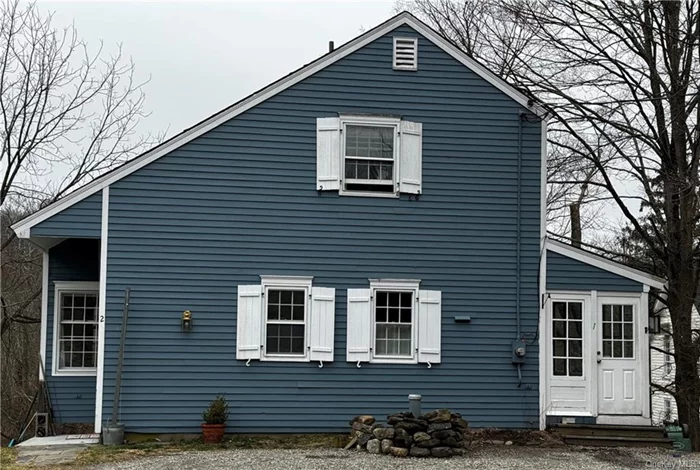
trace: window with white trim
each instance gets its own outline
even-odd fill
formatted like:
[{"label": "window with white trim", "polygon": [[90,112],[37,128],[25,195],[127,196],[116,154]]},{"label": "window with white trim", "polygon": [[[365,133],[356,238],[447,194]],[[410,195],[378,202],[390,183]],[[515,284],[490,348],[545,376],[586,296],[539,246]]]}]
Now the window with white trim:
[{"label": "window with white trim", "polygon": [[664,351],[666,351],[666,354],[664,354],[664,370],[665,374],[671,374],[673,366],[673,362],[671,354],[671,335],[666,334],[668,335],[664,335]]},{"label": "window with white trim", "polygon": [[98,283],[84,282],[56,282],[54,295],[53,370],[53,375],[96,375],[98,335]]},{"label": "window with white trim", "polygon": [[329,362],[333,360],[333,347],[335,292],[334,288],[312,287],[312,276],[271,276],[263,275],[259,285],[239,285],[237,307],[237,360],[290,361],[304,362],[313,361]]},{"label": "window with white trim", "polygon": [[394,163],[395,159],[396,125],[366,125],[346,123],[344,129],[344,147],[345,151],[343,156],[344,168],[343,182],[345,191],[383,192],[394,193],[395,189]]},{"label": "window with white trim", "polygon": [[377,116],[360,116],[345,115],[338,117],[317,119],[317,191],[338,191],[342,195],[398,197],[399,193],[420,194],[422,187],[422,125],[395,117]]},{"label": "window with white trim", "polygon": [[414,339],[414,291],[401,291],[375,290],[374,295],[374,333],[374,345],[373,349],[375,358],[398,358],[413,359],[414,353],[413,343]]},{"label": "window with white trim", "polygon": [[436,364],[440,362],[441,326],[441,291],[419,290],[419,280],[383,279],[372,279],[369,289],[348,289],[347,328],[347,361],[352,362],[401,363],[420,363]]},{"label": "window with white trim", "polygon": [[552,342],[553,352],[552,356],[553,376],[583,377],[583,319],[582,315],[583,303],[579,301],[552,301]]},{"label": "window with white trim", "polygon": [[672,407],[671,400],[669,399],[664,399],[664,418],[662,418],[666,421],[670,421],[672,417]]},{"label": "window with white trim", "polygon": [[265,349],[264,353],[266,356],[275,355],[305,356],[306,352],[305,342],[306,334],[306,301],[307,293],[306,289],[300,286],[299,288],[268,288],[265,294],[266,310],[265,339]]}]

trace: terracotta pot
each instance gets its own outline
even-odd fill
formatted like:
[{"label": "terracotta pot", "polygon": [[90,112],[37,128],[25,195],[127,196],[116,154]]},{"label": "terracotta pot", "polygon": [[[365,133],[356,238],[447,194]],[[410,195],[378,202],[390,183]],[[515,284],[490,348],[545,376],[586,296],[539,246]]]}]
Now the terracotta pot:
[{"label": "terracotta pot", "polygon": [[206,443],[220,443],[222,442],[225,430],[225,424],[208,424],[202,423],[201,426],[202,430],[203,442]]}]

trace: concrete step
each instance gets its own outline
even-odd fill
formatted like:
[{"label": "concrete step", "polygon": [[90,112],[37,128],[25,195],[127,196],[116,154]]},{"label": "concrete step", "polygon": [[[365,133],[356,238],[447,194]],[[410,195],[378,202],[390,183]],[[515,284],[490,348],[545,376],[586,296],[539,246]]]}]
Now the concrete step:
[{"label": "concrete step", "polygon": [[574,436],[567,436],[563,438],[564,442],[569,445],[592,446],[621,447],[619,446],[632,447],[650,447],[673,448],[673,444],[671,440],[667,438],[645,438],[614,436],[594,436],[576,435]]},{"label": "concrete step", "polygon": [[563,437],[586,436],[609,437],[619,437],[661,439],[665,437],[665,431],[663,427],[651,426],[613,425],[585,424],[560,424],[552,427],[552,431]]}]

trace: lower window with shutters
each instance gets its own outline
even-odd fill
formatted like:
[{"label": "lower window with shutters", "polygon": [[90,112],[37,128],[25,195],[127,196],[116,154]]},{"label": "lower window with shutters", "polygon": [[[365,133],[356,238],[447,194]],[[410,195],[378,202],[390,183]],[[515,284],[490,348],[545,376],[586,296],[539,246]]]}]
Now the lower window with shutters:
[{"label": "lower window with shutters", "polygon": [[430,367],[441,362],[441,325],[442,321],[441,304],[441,291],[419,289],[420,280],[400,279],[369,279],[369,289],[347,289],[347,323],[346,360],[361,366],[362,362],[386,364],[409,364],[426,363]]},{"label": "lower window with shutters", "polygon": [[236,337],[236,359],[248,361],[254,360],[298,362],[320,361],[320,363],[333,361],[334,321],[335,311],[335,288],[312,286],[313,276],[286,276],[260,275],[261,283],[257,285],[238,285],[236,320],[237,324]]}]

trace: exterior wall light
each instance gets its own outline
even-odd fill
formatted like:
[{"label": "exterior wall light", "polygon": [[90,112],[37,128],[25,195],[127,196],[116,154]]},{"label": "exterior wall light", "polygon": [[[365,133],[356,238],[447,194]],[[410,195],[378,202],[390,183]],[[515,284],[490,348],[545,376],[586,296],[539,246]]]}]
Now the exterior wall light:
[{"label": "exterior wall light", "polygon": [[187,332],[191,330],[193,325],[192,314],[189,310],[185,310],[182,315],[182,320],[181,325],[182,331]]}]

